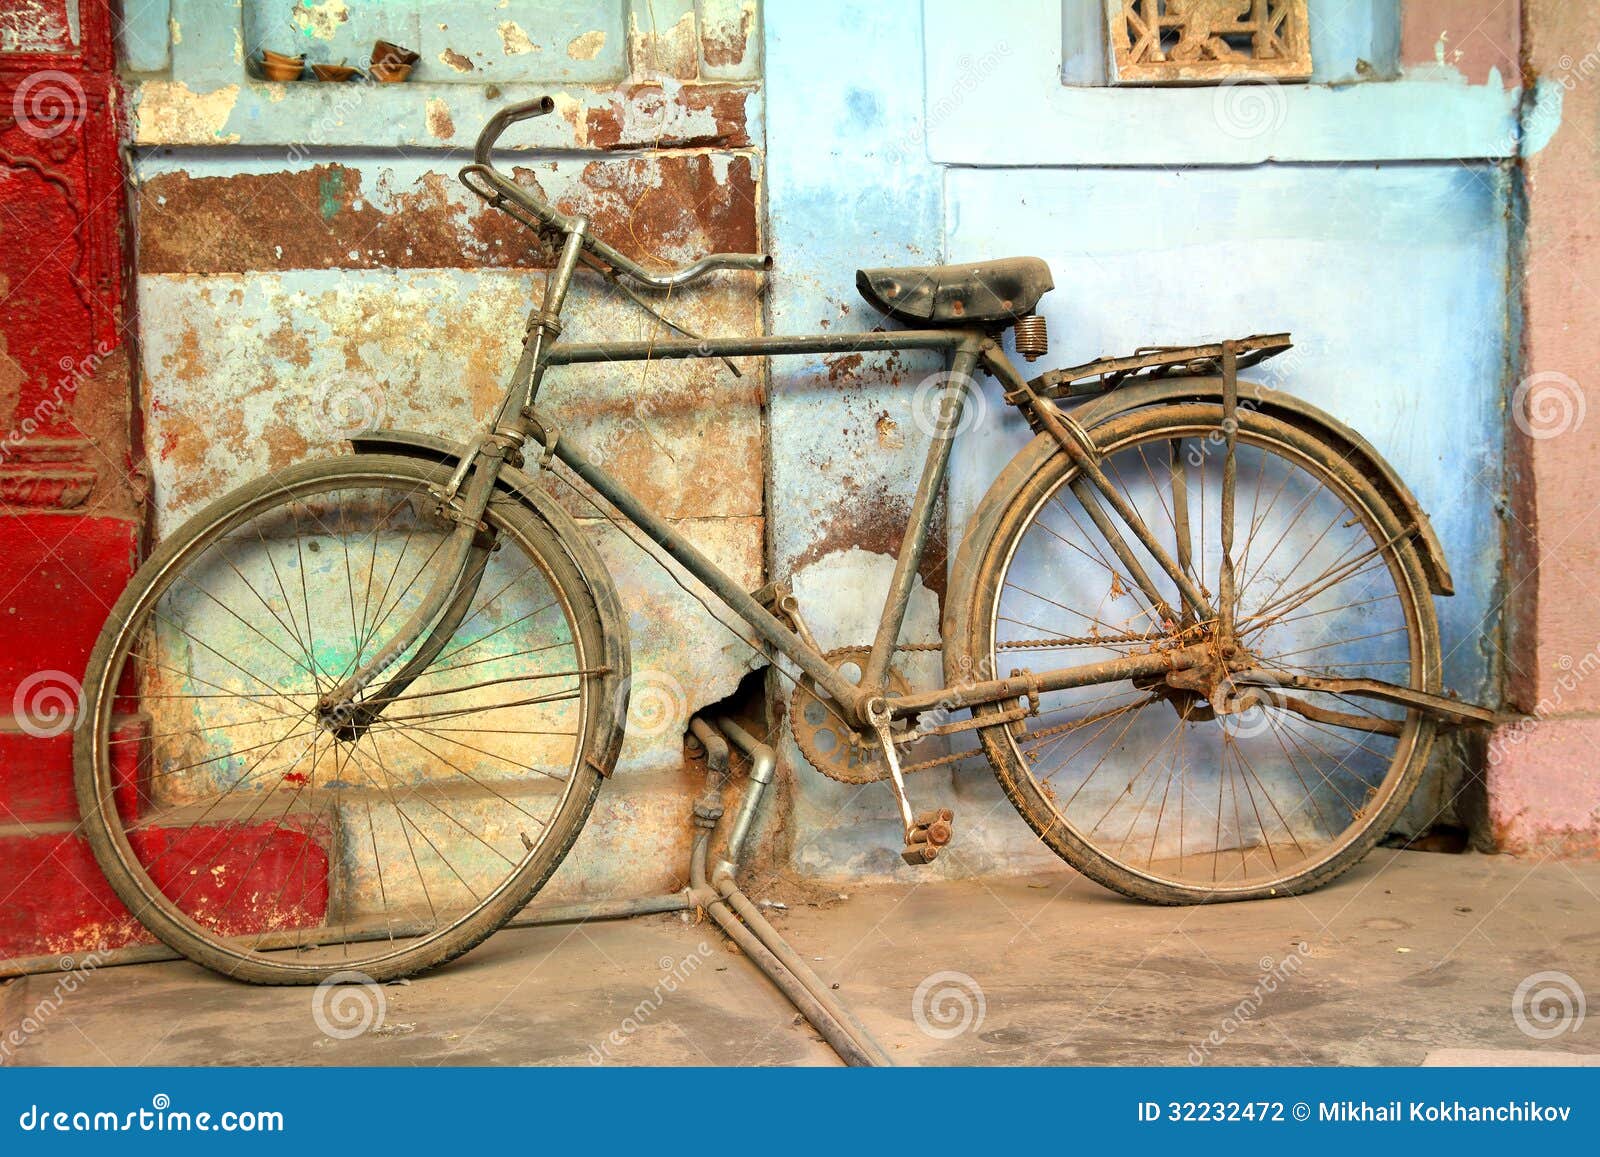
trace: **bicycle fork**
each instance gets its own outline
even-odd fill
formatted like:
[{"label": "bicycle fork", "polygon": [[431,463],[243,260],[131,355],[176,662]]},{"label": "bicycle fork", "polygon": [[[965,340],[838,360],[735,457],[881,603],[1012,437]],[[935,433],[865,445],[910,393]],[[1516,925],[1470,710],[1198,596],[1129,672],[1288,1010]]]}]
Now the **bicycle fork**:
[{"label": "bicycle fork", "polygon": [[[547,366],[549,346],[560,333],[559,316],[587,234],[588,220],[574,217],[539,307],[529,314],[521,355],[488,429],[471,444],[448,483],[433,494],[439,501],[439,515],[455,524],[441,550],[437,576],[414,611],[379,650],[318,699],[317,713],[324,726],[343,739],[354,739],[371,727],[383,712],[434,661],[460,625],[479,588],[498,535],[483,520],[503,467],[509,462],[520,465],[522,449],[534,428],[529,416]],[[419,639],[424,640],[418,650],[373,694],[360,699],[364,691],[382,678]]]}]

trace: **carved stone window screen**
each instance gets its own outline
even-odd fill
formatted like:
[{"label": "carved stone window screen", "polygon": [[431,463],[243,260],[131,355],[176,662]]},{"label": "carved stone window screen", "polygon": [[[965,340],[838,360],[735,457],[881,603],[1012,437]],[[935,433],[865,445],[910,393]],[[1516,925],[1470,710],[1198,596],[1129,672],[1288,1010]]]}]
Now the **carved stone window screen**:
[{"label": "carved stone window screen", "polygon": [[1113,84],[1191,84],[1224,81],[1234,77],[1256,75],[1282,80],[1309,79],[1311,66],[1306,0],[1107,0],[1108,70]]}]

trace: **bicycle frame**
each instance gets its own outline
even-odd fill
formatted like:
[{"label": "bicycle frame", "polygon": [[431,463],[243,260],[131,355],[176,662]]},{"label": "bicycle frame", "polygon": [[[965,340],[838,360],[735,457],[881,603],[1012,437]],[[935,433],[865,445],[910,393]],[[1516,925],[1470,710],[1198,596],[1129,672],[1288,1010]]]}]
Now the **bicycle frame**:
[{"label": "bicycle frame", "polygon": [[[926,545],[937,498],[948,472],[951,451],[975,371],[981,366],[1011,386],[1025,385],[987,329],[948,328],[845,334],[735,337],[647,342],[559,343],[559,318],[586,233],[586,222],[577,219],[546,289],[544,301],[530,314],[524,351],[490,427],[467,454],[441,498],[447,515],[458,523],[439,581],[389,643],[322,700],[325,712],[348,706],[434,623],[452,621],[455,604],[469,600],[476,584],[464,580],[483,551],[472,543],[502,463],[529,440],[536,440],[704,585],[764,641],[827,691],[856,719],[865,719],[867,703],[884,699],[887,676]],[[848,682],[812,646],[635,495],[543,417],[535,405],[540,384],[548,367],[609,362],[915,350],[939,351],[952,356],[952,370],[938,398],[940,418],[928,448],[887,595],[860,684]],[[892,715],[905,717],[931,708],[973,706],[1059,689],[1162,673],[1197,664],[1204,658],[1201,648],[1180,648],[1026,675],[989,679],[885,701]],[[1118,512],[1182,590],[1188,578],[1155,540],[1134,511]],[[412,662],[370,699],[388,702],[426,666]],[[1090,476],[1100,492],[1116,503],[1111,485],[1095,468]],[[1160,602],[1147,575],[1135,565],[1137,580],[1152,600]],[[1106,522],[1119,554],[1132,552],[1107,518]]]},{"label": "bicycle frame", "polygon": [[[1231,603],[1234,582],[1231,554],[1237,392],[1235,343],[1223,345],[1224,510],[1219,615],[1192,576],[1184,542],[1174,559],[1100,468],[1098,450],[1088,432],[1020,376],[996,341],[1001,327],[954,327],[858,333],[560,344],[560,316],[580,260],[612,276],[619,272],[656,288],[672,288],[714,269],[765,270],[771,263],[764,255],[717,254],[670,274],[654,275],[591,235],[586,217],[564,215],[503,178],[487,162],[489,146],[507,123],[551,110],[548,100],[494,117],[462,177],[469,189],[530,227],[561,232],[564,242],[539,306],[529,314],[521,356],[490,424],[462,457],[449,483],[438,494],[441,514],[455,522],[436,581],[392,639],[318,701],[318,711],[346,730],[360,731],[422,673],[477,590],[488,548],[483,517],[502,469],[532,438],[544,445],[544,464],[558,459],[697,579],[759,636],[835,699],[854,724],[874,726],[934,708],[975,707],[1065,689],[1205,668],[1217,675],[1268,687],[1285,673],[1254,670],[1234,645]],[[814,647],[559,431],[536,409],[539,389],[548,367],[606,362],[905,351],[936,350],[952,356],[952,369],[939,395],[939,422],[930,441],[887,595],[860,683],[850,683]],[[1215,624],[1200,640],[1087,664],[985,679],[911,695],[888,695],[888,675],[975,370],[981,367],[1004,385],[1006,399],[1052,436],[1078,469],[1070,488],[1146,600],[1162,634],[1195,624]],[[1412,688],[1377,684],[1359,692],[1464,721],[1493,720],[1490,712]],[[1169,606],[1121,530],[1125,527],[1172,582],[1183,605],[1181,615]],[[429,638],[375,695],[356,699],[427,632]],[[1297,677],[1296,687],[1319,688]]]}]

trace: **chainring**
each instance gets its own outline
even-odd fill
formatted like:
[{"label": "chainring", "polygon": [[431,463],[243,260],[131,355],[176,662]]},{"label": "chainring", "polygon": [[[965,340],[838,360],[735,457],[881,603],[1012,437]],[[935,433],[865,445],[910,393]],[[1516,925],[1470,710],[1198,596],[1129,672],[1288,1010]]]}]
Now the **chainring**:
[{"label": "chainring", "polygon": [[[791,728],[797,744],[808,761],[821,773],[839,782],[861,784],[887,779],[889,774],[877,736],[872,732],[854,728],[844,721],[843,713],[826,690],[816,686],[810,676],[802,675],[791,695],[790,716]],[[845,647],[826,652],[822,657],[837,671],[853,665],[857,679],[871,651],[868,647]],[[888,675],[888,690],[895,695],[908,695],[912,689],[905,676],[891,668]],[[916,738],[902,723],[895,732],[897,747]]]}]

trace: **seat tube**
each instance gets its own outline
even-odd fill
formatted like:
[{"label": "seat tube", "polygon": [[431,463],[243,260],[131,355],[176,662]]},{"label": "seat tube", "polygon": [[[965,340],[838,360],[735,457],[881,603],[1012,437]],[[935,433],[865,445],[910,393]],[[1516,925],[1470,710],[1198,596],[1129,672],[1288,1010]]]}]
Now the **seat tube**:
[{"label": "seat tube", "polygon": [[931,520],[947,470],[954,441],[971,387],[983,337],[975,334],[963,341],[956,351],[950,374],[939,397],[939,421],[927,454],[882,615],[860,685],[872,695],[886,686],[886,676],[900,633],[927,542]]}]

